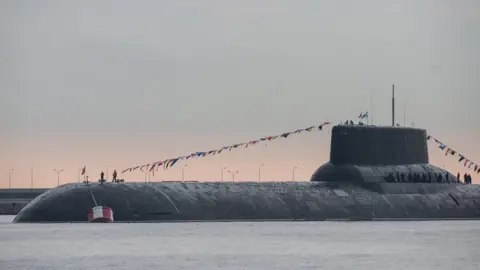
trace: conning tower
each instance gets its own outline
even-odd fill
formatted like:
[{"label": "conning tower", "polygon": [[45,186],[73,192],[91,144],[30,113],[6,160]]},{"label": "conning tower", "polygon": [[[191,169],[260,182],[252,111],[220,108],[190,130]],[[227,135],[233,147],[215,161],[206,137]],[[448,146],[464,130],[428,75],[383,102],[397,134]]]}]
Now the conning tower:
[{"label": "conning tower", "polygon": [[[368,182],[407,182],[452,183],[456,182],[456,178],[444,170],[429,164],[429,160],[426,131],[422,129],[403,127],[383,127],[360,125],[339,125],[332,128],[331,142],[330,161],[322,166],[313,174],[311,181],[322,181],[335,182],[339,181]],[[420,180],[415,178],[416,174],[420,175]]]},{"label": "conning tower", "polygon": [[386,127],[364,126],[360,125],[354,126],[341,125],[333,127],[331,141],[330,162],[334,165],[370,165],[374,166],[391,165],[428,164],[429,160],[427,142],[427,135],[425,130],[421,129],[398,127]]}]

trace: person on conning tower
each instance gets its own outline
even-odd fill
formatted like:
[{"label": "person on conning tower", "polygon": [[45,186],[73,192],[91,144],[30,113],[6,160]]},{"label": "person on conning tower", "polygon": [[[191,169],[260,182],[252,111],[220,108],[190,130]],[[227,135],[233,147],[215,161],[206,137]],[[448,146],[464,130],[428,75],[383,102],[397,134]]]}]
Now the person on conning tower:
[{"label": "person on conning tower", "polygon": [[112,182],[117,182],[117,172],[115,169],[112,176],[114,176],[112,178]]}]

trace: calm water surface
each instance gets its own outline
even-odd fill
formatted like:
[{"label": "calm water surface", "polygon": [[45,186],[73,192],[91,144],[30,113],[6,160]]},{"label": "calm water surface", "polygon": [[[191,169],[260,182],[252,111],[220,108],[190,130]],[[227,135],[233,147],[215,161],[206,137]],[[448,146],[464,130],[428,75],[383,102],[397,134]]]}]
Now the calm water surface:
[{"label": "calm water surface", "polygon": [[259,269],[414,269],[480,269],[480,221],[431,221],[409,222],[272,222],[206,223],[82,224],[11,224],[12,217],[0,216],[0,269]]}]

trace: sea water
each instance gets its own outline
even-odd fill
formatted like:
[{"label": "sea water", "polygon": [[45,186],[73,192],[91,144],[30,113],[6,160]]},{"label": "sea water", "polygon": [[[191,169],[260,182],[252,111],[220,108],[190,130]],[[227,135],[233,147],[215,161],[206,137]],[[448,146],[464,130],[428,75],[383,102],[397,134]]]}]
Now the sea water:
[{"label": "sea water", "polygon": [[62,224],[11,224],[13,217],[0,216],[0,269],[259,269],[397,269],[480,269],[480,221],[421,221],[399,222],[222,222],[90,224],[86,223]]}]

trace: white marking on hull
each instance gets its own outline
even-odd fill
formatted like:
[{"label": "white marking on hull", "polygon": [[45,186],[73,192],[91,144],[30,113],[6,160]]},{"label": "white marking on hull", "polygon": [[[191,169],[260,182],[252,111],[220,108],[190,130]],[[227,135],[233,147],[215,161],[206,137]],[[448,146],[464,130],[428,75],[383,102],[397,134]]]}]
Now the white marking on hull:
[{"label": "white marking on hull", "polygon": [[152,185],[152,186],[155,190],[159,192],[166,197],[168,201],[173,205],[177,212],[178,214],[179,212],[179,211],[175,204],[174,203],[169,197],[169,196],[159,189]]}]

